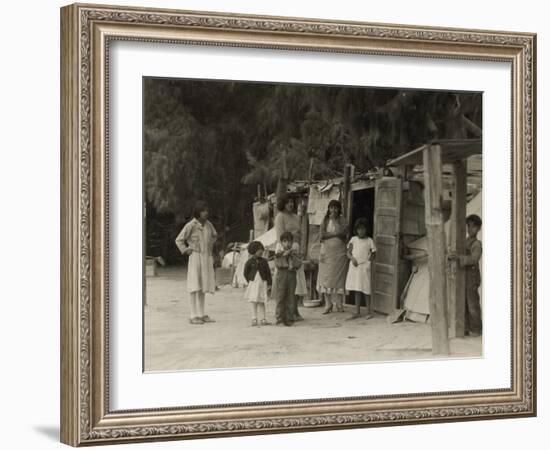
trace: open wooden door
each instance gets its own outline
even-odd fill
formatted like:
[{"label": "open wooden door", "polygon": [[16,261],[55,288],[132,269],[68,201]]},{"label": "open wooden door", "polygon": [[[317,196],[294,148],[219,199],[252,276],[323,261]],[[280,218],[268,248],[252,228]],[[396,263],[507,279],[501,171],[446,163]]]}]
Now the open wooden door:
[{"label": "open wooden door", "polygon": [[402,179],[394,177],[384,177],[376,181],[374,217],[374,234],[373,238],[377,249],[376,257],[372,264],[373,304],[375,310],[388,314],[393,312],[398,306],[398,286],[399,242],[401,211]]}]

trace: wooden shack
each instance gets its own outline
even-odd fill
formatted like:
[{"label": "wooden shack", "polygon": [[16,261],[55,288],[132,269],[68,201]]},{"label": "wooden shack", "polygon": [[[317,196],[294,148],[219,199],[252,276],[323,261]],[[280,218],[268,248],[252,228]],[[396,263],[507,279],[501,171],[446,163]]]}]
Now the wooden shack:
[{"label": "wooden shack", "polygon": [[[466,158],[481,153],[481,140],[450,140],[431,142],[388,162],[386,168],[357,174],[352,165],[346,165],[343,177],[323,180],[293,181],[287,183],[284,191],[296,199],[302,223],[302,248],[306,249],[304,260],[315,267],[319,258],[319,226],[330,199],[335,198],[341,201],[350,227],[349,232],[351,237],[353,222],[362,216],[367,219],[377,250],[377,255],[372,267],[373,305],[378,312],[390,314],[402,308],[402,294],[410,275],[411,263],[406,254],[407,244],[427,235],[431,243],[429,253],[436,256],[438,262],[432,262],[431,266],[437,265],[438,269],[433,274],[434,279],[444,277],[449,286],[450,302],[449,313],[452,335],[463,335],[463,306],[456,299],[463,298],[463,275],[455,264],[450,275],[445,272],[446,239],[442,226],[445,220],[452,218],[452,250],[459,252],[464,248],[465,231],[464,224],[466,201],[468,195]],[[481,168],[479,162],[475,176],[481,184]],[[315,298],[314,282],[310,282],[311,298]],[[273,205],[276,200],[276,193],[267,198]],[[447,298],[446,292],[436,294]]]},{"label": "wooden shack", "polygon": [[[448,248],[452,253],[465,254],[466,230],[465,218],[468,189],[467,158],[483,152],[481,138],[472,140],[444,140],[432,142],[388,162],[388,166],[399,166],[404,168],[405,176],[413,167],[422,165],[425,221],[428,250],[428,259],[430,286],[430,315],[432,330],[432,346],[434,354],[449,354],[449,335],[460,337],[464,336],[465,308],[465,271],[455,262],[449,263],[446,257]],[[448,240],[444,226],[445,219],[444,190],[444,164],[451,165],[450,193],[450,230]]]}]

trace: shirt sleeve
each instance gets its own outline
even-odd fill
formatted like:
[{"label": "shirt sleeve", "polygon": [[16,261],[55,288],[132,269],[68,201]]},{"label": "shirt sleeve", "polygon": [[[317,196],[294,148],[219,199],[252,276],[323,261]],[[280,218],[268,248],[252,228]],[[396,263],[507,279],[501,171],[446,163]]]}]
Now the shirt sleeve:
[{"label": "shirt sleeve", "polygon": [[178,248],[182,254],[185,252],[188,247],[187,242],[186,242],[190,235],[191,231],[191,223],[187,223],[182,229],[176,238],[175,243]]},{"label": "shirt sleeve", "polygon": [[271,270],[269,266],[269,264],[267,260],[263,259],[262,262],[265,271],[267,276],[267,283],[270,287],[272,284],[272,279]]},{"label": "shirt sleeve", "polygon": [[470,255],[461,256],[459,260],[462,267],[474,265],[478,263],[481,258],[482,252],[482,246],[480,241],[475,241],[472,245],[470,251]]}]

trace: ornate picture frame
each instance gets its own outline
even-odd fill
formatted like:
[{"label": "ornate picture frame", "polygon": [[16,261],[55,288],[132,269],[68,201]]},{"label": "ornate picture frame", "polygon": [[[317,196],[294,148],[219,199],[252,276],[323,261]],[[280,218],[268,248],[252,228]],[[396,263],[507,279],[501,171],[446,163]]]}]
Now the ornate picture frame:
[{"label": "ornate picture frame", "polygon": [[[61,441],[74,446],[170,439],[181,439],[393,425],[535,416],[536,412],[536,112],[536,35],[528,33],[440,28],[216,13],[75,4],[61,8]],[[506,389],[446,392],[256,403],[114,411],[109,407],[109,301],[108,187],[109,83],[107,70],[110,44],[116,40],[191,44],[414,57],[507,62],[511,64],[512,128],[512,279],[511,386]]]}]

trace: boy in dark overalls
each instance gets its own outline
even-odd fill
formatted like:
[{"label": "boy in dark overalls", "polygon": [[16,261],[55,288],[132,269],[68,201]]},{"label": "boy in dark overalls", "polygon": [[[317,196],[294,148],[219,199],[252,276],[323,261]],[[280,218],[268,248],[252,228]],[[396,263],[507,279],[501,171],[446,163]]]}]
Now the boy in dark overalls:
[{"label": "boy in dark overalls", "polygon": [[284,232],[280,238],[281,248],[276,252],[275,259],[275,265],[277,269],[276,276],[277,287],[275,296],[276,298],[276,324],[283,324],[286,326],[292,326],[292,314],[295,297],[297,270],[301,265],[302,262],[297,243],[293,245],[293,236],[291,232]]},{"label": "boy in dark overalls", "polygon": [[449,255],[449,259],[453,259],[458,260],[459,265],[465,269],[465,294],[466,298],[465,317],[465,334],[472,336],[480,336],[482,332],[482,324],[480,300],[478,289],[481,283],[481,277],[479,265],[479,261],[482,255],[482,243],[477,239],[477,235],[481,228],[482,224],[481,218],[474,214],[468,216],[466,219],[467,230],[468,236],[466,240],[466,255]]}]

